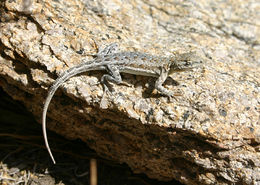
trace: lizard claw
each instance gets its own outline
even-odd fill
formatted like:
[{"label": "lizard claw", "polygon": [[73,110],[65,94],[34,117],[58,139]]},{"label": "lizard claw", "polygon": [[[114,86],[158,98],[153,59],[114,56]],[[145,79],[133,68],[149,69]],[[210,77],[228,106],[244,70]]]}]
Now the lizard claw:
[{"label": "lizard claw", "polygon": [[126,82],[122,82],[119,84],[124,85],[128,87],[131,87],[132,85]]},{"label": "lizard claw", "polygon": [[182,90],[177,90],[179,91],[172,93],[174,92],[169,93],[172,95],[168,96],[170,101],[172,101],[172,99],[175,99],[173,100],[178,101],[176,97],[178,96],[182,96],[183,94],[184,93],[180,91]]}]

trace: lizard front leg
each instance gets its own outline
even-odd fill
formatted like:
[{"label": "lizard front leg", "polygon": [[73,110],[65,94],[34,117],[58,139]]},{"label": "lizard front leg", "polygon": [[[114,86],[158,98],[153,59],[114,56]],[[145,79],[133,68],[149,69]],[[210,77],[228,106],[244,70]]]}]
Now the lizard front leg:
[{"label": "lizard front leg", "polygon": [[168,69],[167,67],[162,67],[161,70],[160,76],[158,78],[155,83],[155,89],[156,89],[163,95],[165,95],[169,97],[173,96],[173,93],[162,86],[162,85],[165,81],[167,79],[169,70]]}]

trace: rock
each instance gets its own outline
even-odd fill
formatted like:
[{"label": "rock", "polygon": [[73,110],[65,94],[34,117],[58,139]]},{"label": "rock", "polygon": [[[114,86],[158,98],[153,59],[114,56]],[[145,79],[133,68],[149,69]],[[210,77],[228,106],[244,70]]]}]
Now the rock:
[{"label": "rock", "polygon": [[49,108],[47,123],[48,128],[70,139],[80,138],[103,157],[127,164],[137,173],[144,173],[153,178],[164,180],[176,179],[185,184],[260,184],[260,178],[260,74],[260,55],[259,4],[255,1],[234,2],[230,1],[217,2],[213,1],[198,2],[156,1],[125,2],[115,1],[46,1],[18,0],[16,1],[1,1],[0,57],[0,85],[13,99],[22,101],[40,123],[43,104],[51,83],[64,71],[86,60],[92,60],[91,54],[97,53],[97,49],[113,42],[119,42],[122,50],[145,52],[155,55],[165,56],[177,52],[195,51],[203,59],[203,67],[192,71],[176,73],[171,76],[178,83],[168,80],[164,85],[170,90],[176,93],[176,99],[170,101],[165,97],[158,95],[154,91],[151,95],[146,92],[148,84],[153,82],[150,78],[125,74],[122,79],[131,86],[113,85],[115,93],[102,100],[103,91],[99,81],[104,72],[91,72],[69,79],[57,92]]}]

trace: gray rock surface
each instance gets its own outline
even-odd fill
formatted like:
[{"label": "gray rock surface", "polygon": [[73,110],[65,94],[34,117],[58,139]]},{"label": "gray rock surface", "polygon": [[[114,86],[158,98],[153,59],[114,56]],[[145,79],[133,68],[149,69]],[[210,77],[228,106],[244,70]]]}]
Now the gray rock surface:
[{"label": "gray rock surface", "polygon": [[116,93],[101,101],[103,90],[98,82],[103,72],[92,72],[72,78],[64,84],[56,94],[49,108],[47,124],[48,128],[70,139],[80,138],[104,157],[127,164],[137,173],[146,173],[149,177],[164,180],[176,179],[186,184],[260,184],[260,39],[260,18],[259,14],[260,4],[256,1],[200,1],[114,1],[50,1],[18,0],[16,1],[2,1],[0,5],[0,85],[11,97],[24,103],[40,123],[42,108],[48,89],[57,76],[69,68],[78,64],[84,59],[93,59],[88,55],[97,53],[97,48],[113,42],[120,43],[122,50],[143,52],[164,56],[176,52],[196,51],[204,61],[203,67],[189,72],[177,73],[171,76],[179,85],[168,80],[164,86],[176,93],[176,100],[169,101],[155,92],[147,94],[148,85],[154,81],[149,78],[131,75],[123,75],[123,80],[132,86],[128,87],[113,84]]}]

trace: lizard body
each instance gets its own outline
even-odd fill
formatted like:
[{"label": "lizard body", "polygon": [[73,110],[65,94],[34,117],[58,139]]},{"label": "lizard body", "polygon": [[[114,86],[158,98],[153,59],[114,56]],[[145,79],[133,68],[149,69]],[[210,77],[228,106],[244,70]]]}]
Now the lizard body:
[{"label": "lizard body", "polygon": [[62,74],[62,75],[58,77],[50,88],[46,99],[44,105],[42,117],[42,126],[45,143],[47,149],[52,160],[54,164],[56,163],[49,146],[47,138],[46,127],[46,116],[48,107],[51,100],[54,94],[61,84],[70,78],[81,73],[94,70],[105,70],[109,73],[102,76],[101,81],[104,87],[104,91],[107,92],[108,90],[107,85],[106,85],[108,81],[118,84],[122,83],[120,72],[125,73],[137,75],[156,77],[155,88],[162,94],[168,96],[173,96],[173,93],[165,89],[162,85],[168,76],[170,74],[177,71],[181,71],[188,70],[195,67],[199,66],[201,62],[196,60],[192,61],[190,53],[186,53],[181,55],[168,57],[159,57],[137,52],[116,52],[117,44],[112,44],[108,46],[102,51],[97,54],[97,58],[90,62],[85,62],[69,69]]}]

